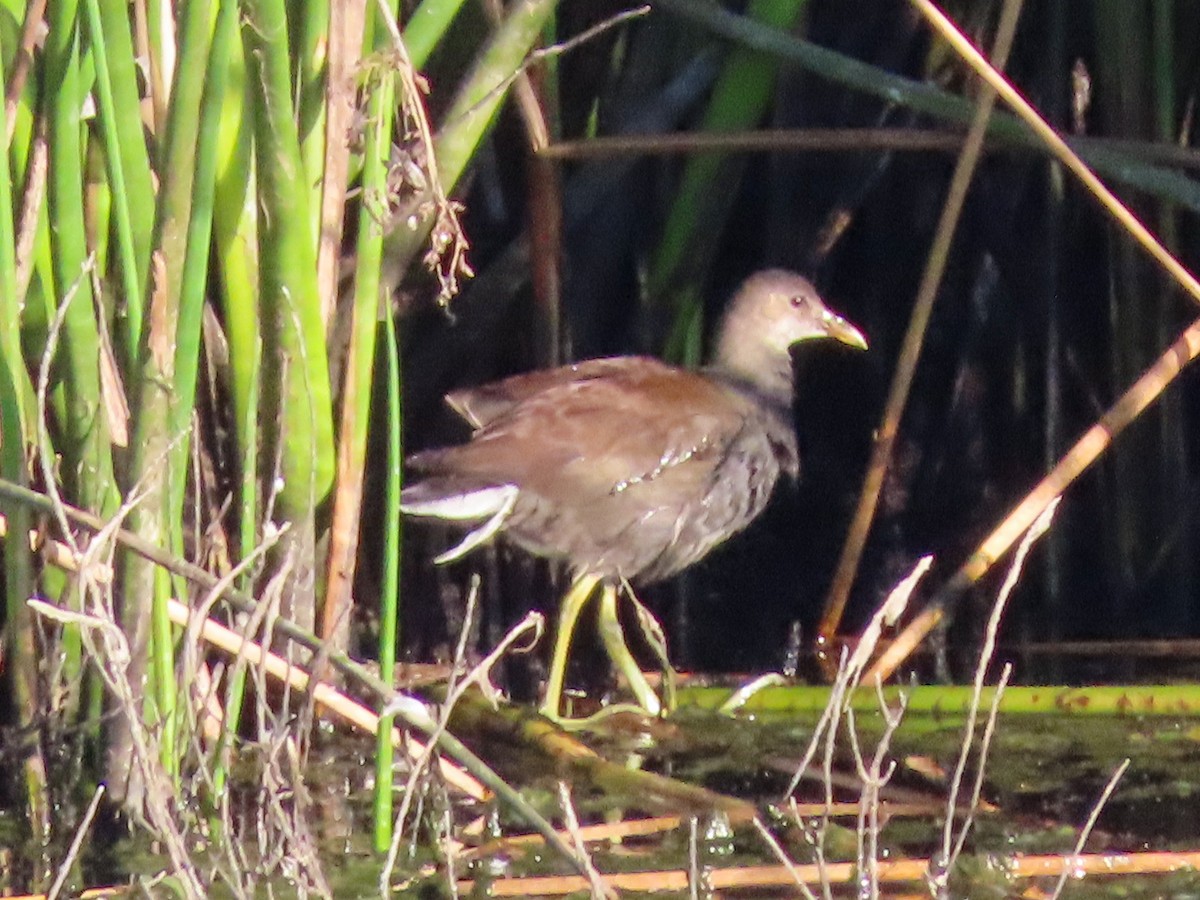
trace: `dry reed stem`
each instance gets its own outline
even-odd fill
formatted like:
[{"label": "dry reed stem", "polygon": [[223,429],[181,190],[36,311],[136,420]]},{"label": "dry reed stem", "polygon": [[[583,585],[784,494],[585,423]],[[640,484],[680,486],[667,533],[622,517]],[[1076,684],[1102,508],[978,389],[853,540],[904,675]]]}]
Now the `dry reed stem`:
[{"label": "dry reed stem", "polygon": [[[17,297],[27,297],[32,279],[35,257],[34,250],[40,216],[46,198],[47,180],[49,168],[49,146],[47,138],[47,126],[44,120],[39,120],[30,151],[15,246]],[[14,120],[10,117],[8,121],[11,127]]]},{"label": "dry reed stem", "polygon": [[[932,312],[947,265],[951,246],[973,176],[982,153],[983,143],[996,99],[996,91],[986,86],[980,91],[967,137],[957,161],[936,227],[892,379],[880,424],[874,433],[872,451],[852,521],[848,529],[827,596],[817,635],[820,646],[836,635],[861,561],[887,472],[890,468],[902,416],[908,401]],[[1004,66],[1010,52],[1023,0],[1005,0],[996,33],[993,56],[998,66]]]},{"label": "dry reed stem", "polygon": [[[539,153],[543,156],[562,161],[608,160],[627,156],[665,156],[704,153],[794,153],[803,152],[876,153],[882,151],[902,153],[960,152],[965,139],[963,132],[942,127],[804,127],[800,128],[774,128],[721,133],[700,133],[694,132],[651,134],[599,135],[585,139],[555,141]],[[1075,136],[1071,144],[1092,151],[1099,150],[1134,156],[1146,163],[1193,171],[1200,168],[1200,153],[1195,148],[1130,139]],[[985,152],[1010,155],[1031,155],[1037,152],[1032,147],[1000,137],[990,138]]]},{"label": "dry reed stem", "polygon": [[[1200,869],[1200,851],[1173,852],[1117,853],[1080,856],[1048,855],[1017,856],[994,862],[1009,881],[1070,875],[1104,876],[1161,875]],[[712,890],[795,887],[793,872],[807,884],[820,884],[821,877],[829,878],[829,884],[852,884],[858,873],[855,862],[824,863],[822,872],[816,865],[774,866],[755,866],[714,868],[705,873],[706,882]],[[541,876],[490,881],[487,887],[489,897],[557,896],[588,890],[588,882],[581,876]],[[685,891],[688,887],[688,872],[681,869],[601,875],[606,887],[620,891]],[[882,860],[878,866],[881,884],[921,884],[930,861],[925,858]],[[475,881],[460,881],[458,887],[464,894],[475,889]]]},{"label": "dry reed stem", "polygon": [[[64,542],[49,538],[39,529],[35,528],[28,531],[28,543],[30,551],[39,555],[42,561],[67,573],[79,572],[79,559],[69,545]],[[112,567],[105,568],[98,565],[91,573],[93,580],[102,585],[111,584],[113,577]],[[0,515],[0,539],[8,538],[8,525],[5,515]]]},{"label": "dry reed stem", "polygon": [[[560,163],[541,152],[550,145],[551,131],[544,105],[541,78],[535,83],[526,64],[518,71],[513,90],[513,97],[524,127],[531,154],[526,177],[528,198],[528,225],[532,288],[537,311],[534,346],[538,364],[549,367],[562,363],[562,274],[563,204]],[[648,13],[649,7],[643,6],[638,9],[618,13],[564,42],[533,51],[530,61],[564,53],[624,21]],[[504,10],[501,0],[487,0],[484,6],[495,25],[503,20]]]},{"label": "dry reed stem", "polygon": [[1187,291],[1195,302],[1200,303],[1200,283],[1157,239],[1086,165],[1059,134],[983,56],[949,18],[930,0],[910,0],[911,4],[929,23],[936,33],[952,47],[960,56],[1013,110],[1032,132],[1041,138],[1056,158],[1077,177],[1097,200],[1136,241],[1154,259]]},{"label": "dry reed stem", "polygon": [[[1200,351],[1200,322],[1198,318],[1173,343],[1059,461],[1051,472],[1033,489],[985,541],[880,658],[870,672],[879,679],[888,677],[943,618],[947,606],[966,588],[979,579],[1012,544],[1054,496],[1063,492],[1111,443],[1113,438],[1146,408]],[[933,27],[1051,149],[1055,156],[1079,178],[1100,203],[1196,302],[1200,304],[1200,284],[1085,165],[1050,125],[997,73],[952,22],[929,0],[909,0]]]},{"label": "dry reed stem", "polygon": [[361,64],[367,0],[346,0],[331,5],[325,79],[325,143],[322,173],[317,261],[317,283],[322,321],[328,331],[334,318],[337,303],[338,265],[341,252],[350,159],[351,131],[356,110],[356,78]]},{"label": "dry reed stem", "polygon": [[874,664],[867,677],[886,679],[911,653],[944,616],[948,605],[963,591],[980,579],[1029,527],[1052,500],[1059,495],[1095,461],[1119,433],[1155,400],[1184,368],[1200,354],[1200,319],[1196,319],[1176,340],[1075,443],[1044,478],[1019,502],[946,584],[938,590],[922,612],[896,638]]},{"label": "dry reed stem", "polygon": [[16,109],[34,59],[34,51],[45,41],[45,14],[47,5],[46,0],[31,0],[26,7],[20,39],[11,63],[11,69],[4,94],[7,132],[4,136],[4,148],[6,152],[12,142],[16,121]]},{"label": "dry reed stem", "polygon": [[[587,842],[619,842],[629,838],[647,837],[671,831],[684,825],[684,817],[676,815],[668,815],[581,826],[579,834]],[[498,838],[485,844],[464,851],[463,858],[473,860],[500,854],[511,853],[544,843],[544,837],[536,833],[523,833]],[[882,800],[879,807],[889,820],[927,816],[940,812],[944,809],[940,803],[897,802]],[[829,812],[832,818],[848,818],[858,815],[859,806],[858,802],[835,802]],[[824,803],[795,803],[795,815],[802,817],[822,815],[826,810]],[[571,837],[560,832],[565,839]]]},{"label": "dry reed stem", "polygon": [[[311,691],[316,702],[351,724],[370,733],[376,733],[380,716],[323,682],[313,683],[306,671],[275,654],[264,650],[259,644],[246,640],[242,635],[211,619],[202,619],[199,629],[199,636],[209,644],[233,655],[243,655],[251,665],[259,666],[268,674],[298,691]],[[475,780],[444,760],[439,760],[441,771],[449,784],[475,800],[485,800],[491,795]],[[170,600],[167,607],[174,624],[190,628],[194,625],[194,612],[177,600]],[[426,752],[425,745],[411,738],[405,739],[399,729],[393,729],[393,743],[414,759]]]},{"label": "dry reed stem", "polygon": [[[514,76],[515,81],[513,85],[515,105],[522,121],[529,147],[533,154],[540,154],[550,143],[550,128],[538,94],[533,85],[526,67],[522,67]],[[497,0],[485,0],[483,7],[493,26],[498,26],[503,20],[505,11],[502,3]]]},{"label": "dry reed stem", "polygon": [[[325,140],[317,254],[317,287],[321,318],[327,334],[333,333],[339,298],[339,263],[342,251],[352,143],[351,132],[356,112],[356,80],[361,70],[367,0],[349,0],[330,7],[330,29],[325,80]],[[359,304],[350,296],[343,303],[343,314],[349,306],[350,322],[346,353],[342,356],[341,409],[336,411],[338,431],[329,549],[326,556],[326,584],[319,635],[345,650],[349,643],[349,626],[353,603],[352,587],[357,564],[364,474],[354,438],[359,392],[370,389],[357,379]],[[383,90],[382,83],[369,80],[370,90]],[[336,370],[333,375],[334,395],[338,395]],[[374,309],[371,316],[378,317],[380,310]],[[372,198],[362,197],[364,205]]]}]

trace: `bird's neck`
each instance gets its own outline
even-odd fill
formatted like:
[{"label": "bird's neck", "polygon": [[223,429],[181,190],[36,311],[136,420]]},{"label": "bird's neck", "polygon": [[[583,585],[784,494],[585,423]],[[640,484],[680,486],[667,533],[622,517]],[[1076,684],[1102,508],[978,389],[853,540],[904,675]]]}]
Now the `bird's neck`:
[{"label": "bird's neck", "polygon": [[769,389],[760,378],[748,378],[727,368],[714,365],[706,369],[709,376],[741,396],[751,401],[766,412],[773,418],[788,424],[790,429],[793,418],[793,407],[794,396],[790,367],[787,374],[786,386],[779,384],[773,389]]},{"label": "bird's neck", "polygon": [[763,322],[746,321],[746,317],[729,314],[722,324],[712,362],[712,369],[751,388],[756,393],[790,409],[793,396],[793,375],[789,351],[772,346],[769,335],[763,333]]},{"label": "bird's neck", "polygon": [[743,357],[720,354],[710,368],[717,375],[776,407],[791,411],[794,393],[793,371],[790,357],[773,358],[760,352],[756,357],[748,354]]}]

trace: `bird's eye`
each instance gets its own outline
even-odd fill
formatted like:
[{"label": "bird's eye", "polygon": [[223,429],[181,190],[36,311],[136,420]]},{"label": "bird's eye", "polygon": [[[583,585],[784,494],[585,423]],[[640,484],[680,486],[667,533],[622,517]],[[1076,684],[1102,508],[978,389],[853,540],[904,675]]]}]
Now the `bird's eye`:
[{"label": "bird's eye", "polygon": [[802,306],[804,301],[802,295],[791,295],[789,298],[789,302],[792,308],[798,309]]}]

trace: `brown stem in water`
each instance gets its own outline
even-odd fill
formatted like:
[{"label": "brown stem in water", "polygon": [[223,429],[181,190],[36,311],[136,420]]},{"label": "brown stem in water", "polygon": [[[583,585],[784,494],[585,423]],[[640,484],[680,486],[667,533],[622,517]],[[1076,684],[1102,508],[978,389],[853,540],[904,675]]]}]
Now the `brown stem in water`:
[{"label": "brown stem in water", "polygon": [[[837,631],[858,569],[887,471],[890,467],[901,418],[906,406],[933,307],[945,270],[952,241],[972,177],[982,152],[983,142],[997,95],[993,87],[985,85],[980,93],[974,118],[954,171],[904,340],[856,510],[834,575],[817,635],[818,645],[823,648]],[[993,55],[996,67],[1003,67],[1011,47],[1023,0],[1007,0],[998,26]],[[836,659],[826,654],[826,670],[836,666]]]},{"label": "brown stem in water", "polygon": [[980,579],[1026,530],[1051,500],[1060,494],[1106,450],[1116,435],[1150,405],[1186,366],[1200,354],[1200,319],[1196,319],[1179,337],[1073,446],[1057,464],[982,543],[950,580],[939,589],[919,616],[911,622],[874,664],[865,679],[887,678],[945,615],[960,594]]}]

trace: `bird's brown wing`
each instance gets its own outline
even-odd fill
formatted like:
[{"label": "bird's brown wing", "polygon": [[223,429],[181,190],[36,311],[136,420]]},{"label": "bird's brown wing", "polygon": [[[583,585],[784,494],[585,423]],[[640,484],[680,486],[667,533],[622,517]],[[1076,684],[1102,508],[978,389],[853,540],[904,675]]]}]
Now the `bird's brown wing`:
[{"label": "bird's brown wing", "polygon": [[[694,532],[701,523],[710,524],[703,542],[714,543],[744,524],[742,514],[715,509],[708,501],[732,446],[742,436],[750,404],[742,397],[710,378],[647,360],[611,360],[596,377],[562,380],[510,405],[506,413],[493,417],[467,444],[436,451],[417,460],[421,469],[467,485],[510,484],[518,486],[521,499],[507,530],[529,549],[548,555],[564,555],[581,569],[636,577],[639,573],[666,574],[681,567],[668,561],[678,552],[678,538]],[[693,544],[701,556],[706,547]]]},{"label": "bird's brown wing", "polygon": [[[578,497],[587,501],[628,492],[666,477],[679,478],[674,471],[681,467],[703,478],[706,468],[703,464],[725,437],[736,433],[743,423],[743,403],[722,386],[700,375],[650,360],[625,358],[593,361],[600,365],[582,364],[571,378],[537,379],[537,374],[552,375],[563,370],[517,377],[529,380],[515,386],[507,398],[507,410],[485,405],[478,414],[483,426],[468,444],[438,451],[449,470],[514,484],[552,499]],[[536,380],[541,380],[540,390],[531,389]]]},{"label": "bird's brown wing", "polygon": [[[460,389],[446,394],[445,401],[456,413],[476,430],[482,429],[523,402],[547,390],[558,387],[569,381],[582,382],[604,377],[610,374],[623,372],[631,361],[630,357],[594,359],[546,370],[538,370],[517,375],[481,386]],[[638,358],[638,365],[652,368],[670,368],[654,358]]]},{"label": "bird's brown wing", "polygon": [[424,452],[410,459],[410,464],[431,476],[415,486],[440,495],[473,494],[485,488],[516,486],[516,504],[502,529],[530,552],[569,559],[575,569],[613,577],[656,579],[680,570],[742,527],[760,511],[779,473],[779,460],[761,410],[753,399],[724,382],[649,360],[606,360],[602,373],[592,369],[593,377],[562,379],[509,404],[506,411],[489,419],[467,444]]}]

